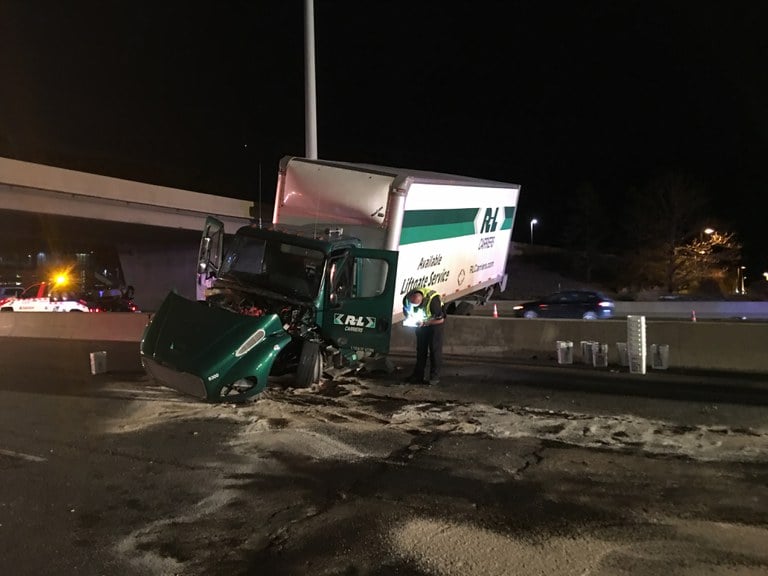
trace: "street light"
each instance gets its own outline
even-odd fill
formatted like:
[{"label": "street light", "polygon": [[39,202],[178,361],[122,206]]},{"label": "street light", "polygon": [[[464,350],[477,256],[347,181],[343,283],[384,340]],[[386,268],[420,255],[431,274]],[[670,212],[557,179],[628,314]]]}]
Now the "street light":
[{"label": "street light", "polygon": [[534,227],[538,222],[537,218],[532,218],[530,222],[530,244],[533,244],[533,237]]},{"label": "street light", "polygon": [[708,227],[703,230],[703,231],[705,235],[712,235],[715,231],[713,228],[709,227]]}]

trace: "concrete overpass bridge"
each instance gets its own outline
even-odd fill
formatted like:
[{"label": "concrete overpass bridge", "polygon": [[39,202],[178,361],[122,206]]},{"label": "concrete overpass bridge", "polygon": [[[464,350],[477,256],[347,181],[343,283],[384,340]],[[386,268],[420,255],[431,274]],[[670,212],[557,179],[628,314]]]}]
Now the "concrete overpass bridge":
[{"label": "concrete overpass bridge", "polygon": [[[70,251],[107,247],[117,252],[126,283],[135,286],[137,304],[144,310],[155,310],[170,289],[190,298],[195,298],[196,259],[200,235],[206,216],[213,215],[222,220],[229,232],[249,222],[253,202],[148,184],[4,158],[0,158],[0,252]],[[271,217],[271,208],[264,212]]]}]

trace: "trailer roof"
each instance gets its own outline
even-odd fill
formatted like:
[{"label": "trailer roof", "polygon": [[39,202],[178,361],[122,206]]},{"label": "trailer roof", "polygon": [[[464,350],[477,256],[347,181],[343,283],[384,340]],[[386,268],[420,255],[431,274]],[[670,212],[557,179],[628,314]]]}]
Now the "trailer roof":
[{"label": "trailer roof", "polygon": [[282,159],[280,166],[282,172],[290,161],[296,161],[364,172],[392,176],[394,180],[408,180],[426,183],[456,184],[491,187],[520,188],[519,184],[508,183],[458,175],[420,170],[398,168],[364,163],[356,163],[305,158],[292,156],[287,156]]}]

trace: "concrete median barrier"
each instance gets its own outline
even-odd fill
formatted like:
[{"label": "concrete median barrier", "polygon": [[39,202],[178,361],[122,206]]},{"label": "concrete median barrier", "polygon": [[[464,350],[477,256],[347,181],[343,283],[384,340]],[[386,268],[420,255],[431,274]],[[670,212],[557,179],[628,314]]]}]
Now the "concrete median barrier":
[{"label": "concrete median barrier", "polygon": [[[617,343],[627,340],[627,323],[622,320],[605,321],[500,319],[450,316],[446,321],[444,351],[448,354],[526,361],[545,361],[557,364],[557,341],[590,341],[608,344],[608,361],[610,365],[622,366]],[[761,323],[727,322],[659,321],[647,321],[647,343],[669,346],[668,368],[672,368],[732,372],[768,374],[768,354],[763,353],[768,347],[768,325]],[[415,336],[412,328],[396,325],[393,332],[392,351],[398,353],[415,351]]]},{"label": "concrete median barrier", "polygon": [[[533,361],[557,364],[557,341],[575,342],[574,350],[578,350],[578,343],[584,341],[608,344],[608,364],[617,367],[622,365],[617,343],[627,341],[627,321],[537,320],[451,316],[447,318],[444,349],[447,354],[518,361]],[[89,369],[89,353],[107,350],[107,371],[139,369],[138,346],[145,327],[151,318],[150,314],[0,313],[0,339],[34,339],[47,343],[57,352],[53,355],[40,356],[38,362],[47,362],[54,358],[63,362],[70,353],[81,357],[75,360],[85,370]],[[668,346],[668,368],[745,373],[768,374],[768,323],[649,320],[647,324],[647,345]],[[391,349],[393,353],[412,354],[415,350],[415,337],[413,329],[396,324],[393,330]]]},{"label": "concrete median barrier", "polygon": [[0,316],[0,337],[19,337],[100,341],[114,341],[139,342],[144,330],[151,318],[151,314],[141,313],[92,313],[70,312],[2,312]]},{"label": "concrete median barrier", "polygon": [[104,368],[109,372],[129,372],[142,370],[139,355],[139,343],[144,330],[152,316],[141,313],[87,313],[5,312],[0,314],[0,361],[5,365],[23,366],[24,377],[32,379],[50,374],[51,368],[56,370],[61,381],[89,379],[92,374],[91,354],[105,352]]},{"label": "concrete median barrier", "polygon": [[[768,320],[768,302],[761,301],[624,301],[616,300],[614,314],[616,318],[625,318],[629,315],[643,315],[650,319],[685,320],[690,320],[693,311],[699,320],[742,320],[763,321]],[[475,307],[474,315],[483,316],[491,316],[495,305],[500,317],[514,317],[514,306],[523,302],[515,300],[499,300],[486,305]]]}]

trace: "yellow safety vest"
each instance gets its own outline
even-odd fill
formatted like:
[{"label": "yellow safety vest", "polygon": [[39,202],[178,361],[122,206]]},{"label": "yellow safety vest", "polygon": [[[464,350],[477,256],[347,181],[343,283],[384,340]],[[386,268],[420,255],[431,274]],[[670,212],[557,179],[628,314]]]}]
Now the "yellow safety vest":
[{"label": "yellow safety vest", "polygon": [[424,310],[425,320],[429,320],[432,316],[431,309],[431,301],[440,294],[436,291],[428,288],[416,288],[411,291],[419,291],[423,296],[422,303],[418,306],[414,306],[408,299],[407,294],[403,299],[403,306],[405,310],[411,313],[415,310],[420,308]]}]

